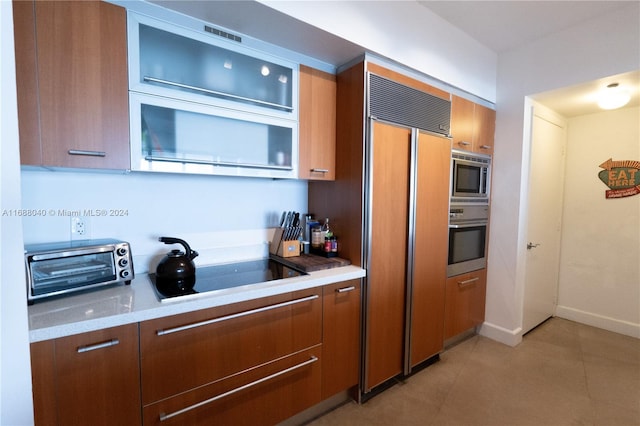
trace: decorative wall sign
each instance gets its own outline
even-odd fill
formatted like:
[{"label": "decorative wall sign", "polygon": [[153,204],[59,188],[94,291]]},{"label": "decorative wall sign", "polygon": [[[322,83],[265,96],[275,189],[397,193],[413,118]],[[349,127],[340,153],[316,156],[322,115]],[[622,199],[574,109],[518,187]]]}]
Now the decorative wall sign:
[{"label": "decorative wall sign", "polygon": [[605,194],[606,198],[621,198],[635,195],[640,193],[640,161],[634,161],[630,160],[622,161],[613,161],[611,158],[598,166],[605,169],[599,172],[598,176],[602,182],[610,188]]}]

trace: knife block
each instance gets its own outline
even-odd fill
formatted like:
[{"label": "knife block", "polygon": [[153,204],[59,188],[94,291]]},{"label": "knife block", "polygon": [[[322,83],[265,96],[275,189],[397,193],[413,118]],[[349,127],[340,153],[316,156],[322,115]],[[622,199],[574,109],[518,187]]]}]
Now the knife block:
[{"label": "knife block", "polygon": [[280,228],[277,228],[271,241],[269,250],[270,254],[278,255],[278,256],[286,258],[287,257],[291,257],[300,256],[300,241],[296,240],[282,240],[283,236],[284,229]]}]

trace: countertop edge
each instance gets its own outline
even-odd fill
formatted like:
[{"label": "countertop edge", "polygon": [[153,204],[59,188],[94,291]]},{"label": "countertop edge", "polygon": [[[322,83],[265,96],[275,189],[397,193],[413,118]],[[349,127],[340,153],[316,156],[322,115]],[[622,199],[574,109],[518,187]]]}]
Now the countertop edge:
[{"label": "countertop edge", "polygon": [[[63,316],[60,312],[65,310],[65,299],[29,307],[29,321],[30,325],[29,338],[32,343],[149,320],[184,313],[296,291],[308,289],[365,277],[366,271],[359,267],[351,265],[325,270],[312,272],[305,276],[249,285],[219,292],[201,297],[173,302],[159,302],[154,292],[153,285],[147,275],[135,278],[135,288],[122,286],[111,290],[101,298],[93,295],[96,305],[109,298],[125,296],[130,302],[130,311],[107,314],[72,320],[58,319],[55,324],[42,326],[32,325],[37,321],[36,316],[56,315]],[[77,304],[89,312],[92,308],[91,294],[67,299],[70,305]]]}]

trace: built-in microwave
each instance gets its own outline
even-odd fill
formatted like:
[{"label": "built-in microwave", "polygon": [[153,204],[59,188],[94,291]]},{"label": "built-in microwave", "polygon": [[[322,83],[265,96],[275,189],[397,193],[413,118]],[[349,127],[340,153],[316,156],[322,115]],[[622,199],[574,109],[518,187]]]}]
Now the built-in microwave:
[{"label": "built-in microwave", "polygon": [[467,151],[452,150],[452,154],[451,169],[452,173],[451,188],[451,203],[466,203],[489,204],[490,188],[491,156],[487,155],[465,152]]}]

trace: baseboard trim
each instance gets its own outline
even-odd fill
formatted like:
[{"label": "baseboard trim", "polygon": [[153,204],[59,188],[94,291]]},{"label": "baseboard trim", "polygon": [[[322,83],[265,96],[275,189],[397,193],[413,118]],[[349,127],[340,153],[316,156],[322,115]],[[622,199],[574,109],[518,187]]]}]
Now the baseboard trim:
[{"label": "baseboard trim", "polygon": [[513,347],[517,346],[522,340],[522,329],[521,327],[511,330],[502,327],[491,323],[485,322],[479,327],[478,334],[507,345]]},{"label": "baseboard trim", "polygon": [[555,316],[610,331],[640,339],[640,324],[633,323],[580,310],[573,308],[558,305],[555,312]]}]

